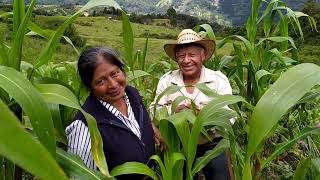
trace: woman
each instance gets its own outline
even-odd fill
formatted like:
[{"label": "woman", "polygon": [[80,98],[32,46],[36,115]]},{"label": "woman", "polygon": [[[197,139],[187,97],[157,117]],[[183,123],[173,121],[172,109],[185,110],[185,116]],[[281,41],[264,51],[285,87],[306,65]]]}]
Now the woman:
[{"label": "woman", "polygon": [[[106,158],[110,170],[116,166],[124,163],[133,161],[146,163],[150,157],[155,151],[154,133],[152,127],[148,114],[143,104],[141,97],[136,89],[126,84],[126,77],[123,69],[124,65],[120,59],[112,49],[108,48],[92,48],[83,52],[78,61],[78,71],[84,85],[90,90],[90,94],[86,100],[82,108],[96,119],[97,123],[103,142],[103,148]],[[65,129],[68,139],[68,151],[75,154],[79,155],[84,162],[89,168],[96,169],[91,152],[91,143],[90,136],[83,113],[78,112],[75,117],[75,121]],[[134,179],[138,176],[126,176],[125,179]]]}]

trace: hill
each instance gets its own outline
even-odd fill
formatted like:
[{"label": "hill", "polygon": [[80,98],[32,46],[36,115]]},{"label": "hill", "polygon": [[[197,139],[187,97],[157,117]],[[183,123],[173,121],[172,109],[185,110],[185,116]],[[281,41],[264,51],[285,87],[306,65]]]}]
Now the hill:
[{"label": "hill", "polygon": [[[73,23],[78,35],[86,40],[86,45],[83,47],[77,47],[80,51],[86,47],[95,46],[108,46],[116,49],[123,57],[124,53],[124,49],[122,37],[122,21],[110,19],[103,17],[80,17]],[[146,25],[135,23],[131,23],[135,38],[134,42],[134,46],[136,50],[144,48],[147,34],[150,34],[146,58],[148,62],[154,62],[162,59],[162,60],[167,58],[163,50],[163,45],[173,40],[169,38],[177,36],[181,29],[152,25]],[[39,54],[45,43],[43,38],[31,36],[26,36],[25,39],[23,60],[29,62],[33,62]],[[54,58],[55,61],[73,61],[77,60],[78,56],[70,45],[66,44],[60,43]],[[32,21],[34,22],[43,28],[55,29],[59,24],[66,19],[66,17],[58,16],[36,16]],[[8,25],[0,21],[0,33],[4,35],[9,44],[10,39],[9,37],[11,33]],[[230,54],[231,44],[219,50],[219,54]]]},{"label": "hill", "polygon": [[[130,12],[145,14],[158,13],[165,13],[169,7],[173,7],[179,13],[183,13],[205,19],[209,20],[211,22],[215,22],[219,24],[230,25],[236,25],[236,26],[244,24],[250,12],[250,0],[199,0],[195,1],[189,0],[128,0],[116,0],[120,5],[123,8]],[[67,5],[84,4],[89,0],[38,0],[38,4],[50,4]],[[288,3],[288,6],[294,10],[299,10],[302,6],[307,0],[283,0]],[[0,0],[4,3],[8,3],[12,2],[12,0]],[[316,2],[320,2],[320,0],[315,0]]]}]

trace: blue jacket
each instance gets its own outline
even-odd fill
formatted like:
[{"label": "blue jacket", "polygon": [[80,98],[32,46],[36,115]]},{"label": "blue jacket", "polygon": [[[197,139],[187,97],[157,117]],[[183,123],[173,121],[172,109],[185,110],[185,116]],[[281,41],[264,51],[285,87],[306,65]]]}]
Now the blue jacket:
[{"label": "blue jacket", "polygon": [[[134,161],[138,162],[147,163],[149,159],[155,152],[155,148],[154,135],[149,116],[143,104],[142,99],[137,90],[130,86],[125,87],[125,91],[128,97],[136,119],[140,127],[141,136],[141,140],[128,128],[115,116],[105,108],[93,94],[90,94],[86,100],[82,108],[96,119],[98,128],[102,137],[103,143],[103,149],[105,154],[109,169],[110,170],[116,166],[122,164],[126,162],[130,162]],[[78,112],[74,118],[81,120],[85,123],[85,119],[82,113]],[[128,177],[124,179],[128,179]]]}]

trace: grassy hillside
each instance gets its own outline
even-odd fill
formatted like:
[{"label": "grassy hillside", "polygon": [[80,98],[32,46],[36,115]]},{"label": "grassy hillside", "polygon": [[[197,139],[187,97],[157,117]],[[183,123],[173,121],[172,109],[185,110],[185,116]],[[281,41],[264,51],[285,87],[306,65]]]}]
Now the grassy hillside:
[{"label": "grassy hillside", "polygon": [[[80,17],[75,21],[74,25],[80,36],[86,39],[86,45],[78,50],[81,52],[85,47],[96,46],[108,46],[117,49],[123,58],[124,56],[124,50],[122,36],[122,21],[110,19],[103,17]],[[146,39],[146,34],[150,35],[147,54],[147,61],[154,62],[158,60],[167,58],[163,50],[163,44],[174,41],[181,29],[174,28],[170,28],[163,26],[147,25],[131,23],[135,39],[134,44],[135,50],[143,49]],[[34,62],[41,49],[44,45],[46,40],[40,37],[34,36],[26,36],[23,56],[25,61],[30,62]],[[54,57],[54,61],[73,61],[77,60],[78,56],[70,45],[61,43],[60,44]],[[46,28],[59,25],[65,18],[60,16],[36,16],[33,21],[41,27]],[[0,22],[0,31],[5,34],[6,40],[9,45],[10,39],[10,25]],[[219,50],[219,54],[230,54],[231,44]]]}]

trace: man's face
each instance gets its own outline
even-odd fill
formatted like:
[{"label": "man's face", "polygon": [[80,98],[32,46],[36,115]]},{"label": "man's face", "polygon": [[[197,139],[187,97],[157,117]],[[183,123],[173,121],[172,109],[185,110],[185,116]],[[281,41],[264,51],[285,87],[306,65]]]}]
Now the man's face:
[{"label": "man's face", "polygon": [[180,69],[181,70],[184,77],[187,78],[195,78],[200,76],[202,67],[205,57],[205,51],[203,48],[196,46],[190,45],[192,46],[189,46],[183,47],[177,50],[176,55],[176,59]]}]

